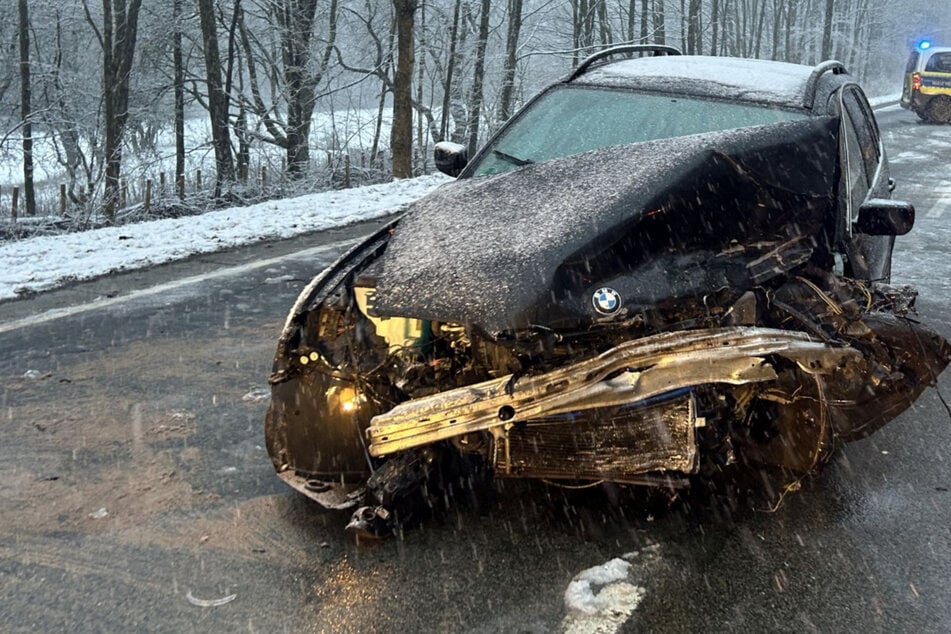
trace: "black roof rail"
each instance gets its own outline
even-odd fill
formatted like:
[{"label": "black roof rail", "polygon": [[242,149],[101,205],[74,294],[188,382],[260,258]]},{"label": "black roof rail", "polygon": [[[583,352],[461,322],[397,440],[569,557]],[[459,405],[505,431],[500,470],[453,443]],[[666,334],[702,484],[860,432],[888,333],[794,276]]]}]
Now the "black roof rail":
[{"label": "black roof rail", "polygon": [[579,65],[567,78],[565,82],[572,81],[587,71],[592,64],[608,57],[619,54],[648,52],[657,55],[683,55],[680,50],[672,46],[653,44],[630,44],[612,47],[595,53],[584,59]]},{"label": "black roof rail", "polygon": [[819,81],[822,76],[827,72],[831,72],[836,75],[849,73],[843,63],[835,60],[827,60],[816,65],[808,79],[805,86],[803,101],[803,107],[810,108],[814,103]]}]

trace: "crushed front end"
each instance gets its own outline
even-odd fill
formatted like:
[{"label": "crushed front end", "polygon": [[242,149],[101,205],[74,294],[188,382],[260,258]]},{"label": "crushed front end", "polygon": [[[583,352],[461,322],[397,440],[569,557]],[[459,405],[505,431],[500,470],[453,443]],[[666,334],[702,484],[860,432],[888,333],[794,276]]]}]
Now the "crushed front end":
[{"label": "crushed front end", "polygon": [[[915,290],[855,279],[835,269],[835,225],[828,220],[832,187],[819,176],[794,190],[757,167],[769,158],[770,135],[735,142],[721,138],[722,151],[684,147],[680,164],[667,156],[662,173],[645,174],[638,156],[597,153],[598,179],[575,158],[478,182],[458,184],[419,203],[411,213],[358,246],[306,288],[287,320],[275,359],[265,440],[276,469],[286,483],[329,508],[360,508],[353,521],[372,533],[387,529],[433,499],[469,490],[486,477],[532,478],[563,483],[606,482],[675,487],[738,462],[806,473],[820,465],[838,443],[867,436],[906,409],[937,377],[951,358],[948,342],[912,318]],[[570,183],[571,192],[555,197],[547,189],[519,215],[528,182]],[[602,184],[623,175],[633,182],[630,197]],[[566,198],[574,201],[571,216],[557,215]]]}]

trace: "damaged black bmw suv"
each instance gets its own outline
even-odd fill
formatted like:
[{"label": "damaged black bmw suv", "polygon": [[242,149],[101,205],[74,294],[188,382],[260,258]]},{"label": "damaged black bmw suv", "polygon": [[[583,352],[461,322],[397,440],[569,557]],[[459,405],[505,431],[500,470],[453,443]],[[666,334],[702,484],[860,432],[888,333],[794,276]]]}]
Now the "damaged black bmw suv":
[{"label": "damaged black bmw suv", "polygon": [[[912,229],[914,207],[889,199],[893,185],[874,116],[860,87],[838,61],[812,67],[756,60],[687,56],[664,46],[628,46],[597,53],[525,106],[470,161],[461,146],[437,144],[437,167],[459,178],[410,206],[405,215],[352,250],[307,286],[288,317],[275,357],[265,442],[283,481],[328,508],[360,507],[355,520],[384,531],[413,512],[413,499],[441,496],[487,477],[537,478],[556,483],[612,483],[674,487],[734,463],[768,466],[800,475],[820,466],[838,443],[866,436],[903,411],[936,379],[951,357],[945,340],[910,317],[915,290],[888,285],[893,239]],[[610,61],[616,56],[648,53],[646,57]]]}]

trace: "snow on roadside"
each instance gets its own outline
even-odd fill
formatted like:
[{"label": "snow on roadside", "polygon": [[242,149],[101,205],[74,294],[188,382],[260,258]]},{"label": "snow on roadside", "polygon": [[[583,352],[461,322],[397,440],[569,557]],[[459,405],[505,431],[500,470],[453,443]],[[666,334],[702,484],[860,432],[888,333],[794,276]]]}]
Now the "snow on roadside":
[{"label": "snow on roadside", "polygon": [[452,179],[439,174],[346,190],[337,190],[210,212],[202,215],[133,224],[54,236],[37,237],[0,245],[0,302],[27,293],[51,289],[73,281],[91,279],[111,272],[143,268],[185,258],[193,254],[208,253],[266,240],[277,240],[388,215]]}]

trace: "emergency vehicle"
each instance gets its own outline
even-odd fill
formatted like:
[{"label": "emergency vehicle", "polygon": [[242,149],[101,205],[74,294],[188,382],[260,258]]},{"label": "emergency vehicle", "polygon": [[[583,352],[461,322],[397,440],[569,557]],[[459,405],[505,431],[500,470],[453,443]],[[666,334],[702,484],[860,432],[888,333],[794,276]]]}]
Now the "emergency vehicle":
[{"label": "emergency vehicle", "polygon": [[926,41],[921,43],[912,51],[905,69],[901,102],[902,107],[914,111],[921,119],[936,122],[951,123],[951,47],[935,47]]}]

